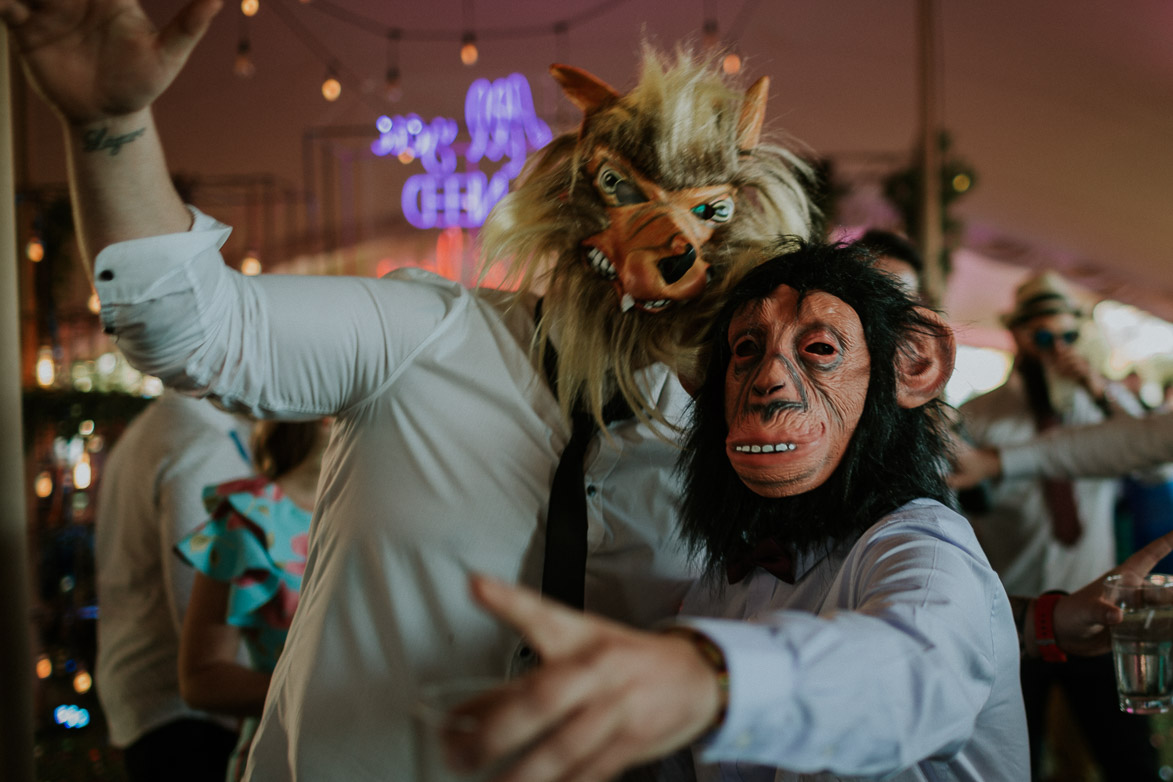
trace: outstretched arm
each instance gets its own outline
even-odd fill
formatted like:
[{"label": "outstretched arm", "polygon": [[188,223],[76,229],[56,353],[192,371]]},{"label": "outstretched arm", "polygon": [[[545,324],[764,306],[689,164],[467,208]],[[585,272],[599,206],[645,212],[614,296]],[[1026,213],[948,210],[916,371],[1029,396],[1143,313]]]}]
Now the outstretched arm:
[{"label": "outstretched arm", "polygon": [[1056,478],[1113,477],[1135,470],[1153,467],[1173,460],[1173,412],[1161,412],[1142,418],[1115,418],[1093,425],[1058,428],[1029,442],[995,449],[959,448],[955,454],[954,472],[948,477],[952,488],[967,488],[987,478],[1003,477],[1008,478],[1047,477]]},{"label": "outstretched arm", "polygon": [[623,769],[666,754],[700,736],[718,717],[722,701],[717,672],[689,639],[677,635],[640,632],[542,600],[536,593],[483,577],[473,577],[470,587],[478,603],[526,636],[541,656],[542,665],[529,675],[458,708],[454,714],[479,727],[474,731],[449,731],[445,736],[452,764],[464,770],[488,766],[525,746],[526,750],[498,782],[515,782],[532,779],[591,780],[612,778]]},{"label": "outstretched arm", "polygon": [[34,87],[59,117],[64,132],[75,218],[84,256],[91,259],[104,247],[117,241],[187,230],[192,220],[172,185],[151,112],[151,105],[175,78],[221,6],[223,0],[193,0],[160,30],[155,27],[136,0],[0,0],[0,18],[10,30],[15,48]]}]

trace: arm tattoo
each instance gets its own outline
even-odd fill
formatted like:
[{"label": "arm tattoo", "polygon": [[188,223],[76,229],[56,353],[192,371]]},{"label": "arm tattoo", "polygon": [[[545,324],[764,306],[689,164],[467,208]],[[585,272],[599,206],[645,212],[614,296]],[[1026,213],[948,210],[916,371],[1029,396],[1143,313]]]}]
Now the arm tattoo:
[{"label": "arm tattoo", "polygon": [[108,149],[110,156],[116,156],[124,144],[130,143],[145,133],[145,128],[141,128],[126,134],[115,136],[107,136],[107,128],[100,128],[86,132],[83,138],[84,152],[100,152]]}]

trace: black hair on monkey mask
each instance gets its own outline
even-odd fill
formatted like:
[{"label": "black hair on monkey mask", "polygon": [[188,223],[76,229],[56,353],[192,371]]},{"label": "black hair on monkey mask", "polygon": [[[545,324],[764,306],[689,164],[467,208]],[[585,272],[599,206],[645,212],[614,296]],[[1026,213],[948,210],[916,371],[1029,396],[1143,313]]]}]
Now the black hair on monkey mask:
[{"label": "black hair on monkey mask", "polygon": [[682,518],[685,538],[695,551],[704,553],[713,580],[748,547],[770,537],[798,551],[854,540],[881,517],[914,498],[925,497],[951,504],[941,473],[947,451],[938,396],[953,368],[954,347],[951,330],[937,314],[917,305],[890,278],[874,269],[865,250],[841,245],[814,245],[795,240],[785,247],[785,253],[753,269],[734,290],[711,332],[708,372],[698,397],[680,466],[686,485]]},{"label": "black hair on monkey mask", "polygon": [[670,57],[645,46],[640,82],[624,95],[587,72],[566,66],[553,66],[551,73],[584,116],[580,131],[555,138],[528,168],[516,189],[495,206],[480,236],[486,265],[505,264],[511,282],[524,292],[546,286],[543,310],[535,341],[540,349],[553,332],[559,353],[557,386],[564,414],[580,397],[597,418],[616,387],[640,417],[657,417],[654,404],[634,380],[633,371],[652,362],[663,362],[684,377],[694,376],[703,334],[730,286],[763,257],[780,232],[808,236],[815,230],[813,208],[807,195],[810,171],[791,151],[761,141],[768,81],[764,77],[746,91],[736,90],[714,59],[698,62],[683,50]]}]

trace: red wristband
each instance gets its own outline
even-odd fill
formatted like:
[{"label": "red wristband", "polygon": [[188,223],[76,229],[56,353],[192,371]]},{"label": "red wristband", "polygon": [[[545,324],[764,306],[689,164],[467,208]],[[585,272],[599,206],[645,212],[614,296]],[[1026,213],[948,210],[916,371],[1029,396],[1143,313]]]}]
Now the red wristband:
[{"label": "red wristband", "polygon": [[1035,645],[1044,661],[1049,662],[1063,662],[1067,661],[1067,656],[1058,646],[1054,636],[1054,608],[1057,601],[1067,593],[1061,592],[1046,592],[1035,600],[1034,617]]}]

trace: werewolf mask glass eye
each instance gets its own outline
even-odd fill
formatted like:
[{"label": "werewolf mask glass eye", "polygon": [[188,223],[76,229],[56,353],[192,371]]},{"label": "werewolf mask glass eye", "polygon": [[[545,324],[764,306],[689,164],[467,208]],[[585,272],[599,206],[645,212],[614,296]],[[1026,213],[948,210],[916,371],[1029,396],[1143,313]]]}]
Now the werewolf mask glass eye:
[{"label": "werewolf mask glass eye", "polygon": [[583,240],[585,258],[595,272],[614,287],[623,311],[636,308],[649,312],[661,312],[674,302],[690,300],[700,295],[709,279],[712,267],[704,259],[704,246],[718,227],[732,218],[734,212],[733,189],[728,184],[668,191],[637,173],[626,161],[606,150],[598,150],[587,169],[605,206],[609,222],[608,228]]}]

